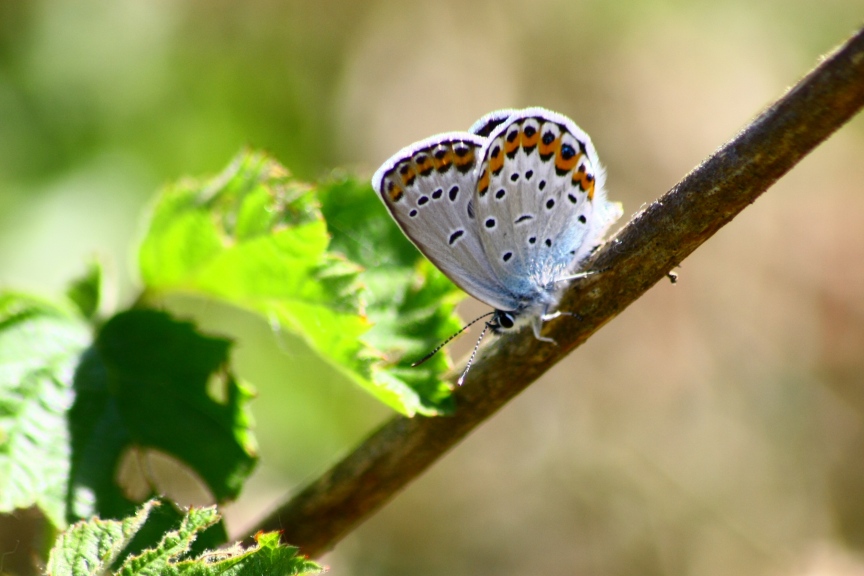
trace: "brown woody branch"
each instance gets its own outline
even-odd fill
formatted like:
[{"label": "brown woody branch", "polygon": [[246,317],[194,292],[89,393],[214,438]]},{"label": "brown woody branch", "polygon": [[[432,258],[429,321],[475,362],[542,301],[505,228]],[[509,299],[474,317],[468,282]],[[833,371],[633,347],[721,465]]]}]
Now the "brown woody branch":
[{"label": "brown woody branch", "polygon": [[283,541],[299,547],[304,555],[319,557],[430,466],[471,431],[627,307],[766,190],[814,148],[857,113],[864,103],[864,29],[860,31],[833,53],[735,137],[686,176],[673,189],[636,216],[596,254],[590,267],[607,271],[574,284],[562,302],[561,309],[580,311],[582,321],[551,321],[545,333],[558,341],[558,347],[536,341],[529,330],[499,339],[482,351],[465,386],[455,392],[457,408],[452,417],[430,418],[393,418],[364,441],[359,447],[266,518],[258,528],[264,530],[283,530]]}]

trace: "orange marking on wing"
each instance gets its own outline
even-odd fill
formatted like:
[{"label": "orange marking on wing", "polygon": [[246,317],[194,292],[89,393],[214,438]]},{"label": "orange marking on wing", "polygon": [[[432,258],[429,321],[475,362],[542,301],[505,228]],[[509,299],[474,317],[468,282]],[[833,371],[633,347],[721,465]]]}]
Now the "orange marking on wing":
[{"label": "orange marking on wing", "polygon": [[540,155],[546,157],[554,153],[557,155],[560,152],[561,140],[560,134],[558,137],[554,139],[551,143],[545,144],[542,139],[539,141],[538,148]]},{"label": "orange marking on wing", "polygon": [[583,164],[579,170],[574,172],[572,178],[573,184],[578,184],[583,191],[588,191],[588,198],[593,200],[594,188],[594,177],[586,172]]},{"label": "orange marking on wing", "polygon": [[441,149],[436,150],[436,155],[433,155],[432,160],[434,166],[437,171],[442,172],[446,171],[453,162],[453,152],[451,147],[447,146],[443,155],[439,154]]},{"label": "orange marking on wing", "polygon": [[493,145],[493,151],[496,146],[498,150],[497,155],[491,156],[489,164],[489,170],[494,174],[498,172],[502,167],[504,163],[504,154],[499,144]]},{"label": "orange marking on wing", "polygon": [[564,159],[561,153],[561,149],[560,146],[556,152],[555,161],[556,171],[565,172],[572,170],[576,165],[582,156],[581,153],[577,153],[568,159]]},{"label": "orange marking on wing", "polygon": [[396,185],[391,181],[388,186],[388,190],[387,193],[391,201],[395,203],[402,199],[404,195],[403,189]]},{"label": "orange marking on wing", "polygon": [[403,165],[408,167],[405,169],[400,169],[400,173],[402,178],[402,183],[406,186],[410,186],[414,181],[416,174],[413,168],[409,165]]},{"label": "orange marking on wing", "polygon": [[454,162],[457,168],[463,170],[469,166],[473,166],[475,159],[475,154],[473,148],[469,147],[467,151],[464,155],[460,156],[457,153],[455,156]]},{"label": "orange marking on wing", "polygon": [[533,147],[537,145],[539,141],[540,137],[540,130],[535,130],[534,134],[530,137],[526,135],[524,131],[522,132],[521,137],[521,144],[524,149]]},{"label": "orange marking on wing", "polygon": [[504,148],[505,154],[510,155],[518,148],[521,142],[521,129],[511,141],[509,139],[509,134],[505,136],[504,143]]},{"label": "orange marking on wing", "polygon": [[489,187],[490,176],[489,175],[489,168],[487,167],[484,171],[478,183],[478,192],[481,197],[485,195]]},{"label": "orange marking on wing", "polygon": [[[433,167],[433,163],[431,154],[427,150],[421,154],[415,155],[415,162],[417,165],[418,170],[421,175],[427,175],[431,171]],[[423,162],[417,162],[417,157],[422,157]]]}]

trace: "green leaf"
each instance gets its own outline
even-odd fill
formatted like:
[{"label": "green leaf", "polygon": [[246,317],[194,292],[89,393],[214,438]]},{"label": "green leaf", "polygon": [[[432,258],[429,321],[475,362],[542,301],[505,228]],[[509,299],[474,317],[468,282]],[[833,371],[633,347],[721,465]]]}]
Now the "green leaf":
[{"label": "green leaf", "polygon": [[[75,380],[77,396],[69,416],[72,435],[73,457],[69,507],[71,516],[79,518],[94,515],[118,518],[129,514],[135,505],[125,495],[115,479],[120,460],[127,450],[141,448],[155,449],[172,455],[192,468],[201,478],[218,502],[235,498],[257,460],[248,407],[252,392],[236,380],[227,367],[230,341],[202,335],[189,323],[178,321],[161,312],[139,308],[116,315],[102,327],[93,346],[84,355]],[[207,393],[216,385],[222,390],[223,401]]]},{"label": "green leaf", "polygon": [[129,544],[145,522],[156,502],[147,502],[134,515],[122,520],[106,521],[95,519],[79,522],[71,526],[58,537],[50,553],[47,571],[48,575],[59,576],[107,573],[111,565]]},{"label": "green leaf", "polygon": [[128,557],[116,574],[126,576],[146,574],[161,575],[179,573],[171,566],[189,552],[197,534],[214,524],[220,519],[214,506],[204,508],[191,508],[183,518],[178,528],[165,533],[157,545],[153,548],[148,548],[139,554]]},{"label": "green leaf", "polygon": [[189,510],[174,526],[164,532],[154,546],[143,551],[130,553],[131,543],[153,511],[159,510],[157,502],[147,502],[135,515],[123,520],[107,521],[93,519],[77,523],[58,538],[50,554],[47,573],[53,576],[79,576],[111,573],[118,558],[123,562],[115,573],[124,576],[165,575],[235,576],[286,575],[300,576],[322,573],[322,567],[298,555],[296,548],[280,545],[277,532],[256,535],[257,544],[246,550],[237,545],[227,549],[194,555],[193,546],[205,531],[219,521],[219,516],[214,507]]},{"label": "green leaf", "polygon": [[403,413],[433,415],[450,410],[449,387],[439,376],[452,365],[444,352],[418,368],[410,368],[411,361],[419,359],[462,326],[452,313],[463,295],[406,240],[368,184],[348,177],[332,178],[316,190],[290,177],[285,169],[263,154],[243,153],[219,176],[208,182],[188,181],[174,185],[161,192],[139,255],[140,270],[149,294],[184,292],[217,298],[260,314],[279,330],[291,330],[305,339],[309,346],[381,401]]},{"label": "green leaf", "polygon": [[67,290],[66,295],[74,304],[84,318],[91,319],[95,317],[98,311],[102,295],[102,280],[103,274],[101,265],[95,260],[89,264],[87,269],[83,275],[72,282]]},{"label": "green leaf", "polygon": [[[160,504],[154,506],[148,515],[147,519],[124,549],[124,556],[121,561],[130,555],[138,555],[146,550],[155,546],[160,542],[165,534],[177,528],[185,517],[185,513],[178,509],[177,505],[166,498],[150,500],[151,504]],[[215,549],[229,541],[224,521],[220,520],[210,525],[197,534],[189,549],[189,553],[196,555]],[[118,568],[120,562],[114,562],[113,568]]]},{"label": "green leaf", "polygon": [[405,412],[418,412],[429,415],[448,411],[451,407],[449,386],[439,377],[453,366],[445,349],[419,367],[411,367],[411,363],[421,358],[458,330],[462,324],[453,312],[464,294],[419,253],[396,225],[369,184],[344,175],[335,175],[319,187],[319,196],[332,238],[331,249],[343,253],[364,267],[361,279],[367,288],[367,314],[375,326],[364,336],[364,340],[380,352],[380,361],[372,366],[372,378],[379,387],[397,396]]},{"label": "green leaf", "polygon": [[66,416],[73,399],[73,377],[79,356],[89,344],[92,337],[88,326],[70,311],[32,297],[8,292],[0,294],[0,512],[10,512],[18,508],[38,506],[56,527],[64,527],[67,483],[70,467],[70,440]]},{"label": "green leaf", "polygon": [[361,314],[359,267],[342,257],[328,251],[329,238],[313,189],[291,178],[283,167],[262,154],[244,153],[239,156],[223,174],[208,182],[184,182],[168,187],[158,198],[147,233],[139,252],[141,275],[150,293],[183,292],[218,298],[234,305],[259,313],[279,329],[295,331],[316,351],[356,382],[369,388],[371,355],[359,337],[370,328],[368,320]]}]

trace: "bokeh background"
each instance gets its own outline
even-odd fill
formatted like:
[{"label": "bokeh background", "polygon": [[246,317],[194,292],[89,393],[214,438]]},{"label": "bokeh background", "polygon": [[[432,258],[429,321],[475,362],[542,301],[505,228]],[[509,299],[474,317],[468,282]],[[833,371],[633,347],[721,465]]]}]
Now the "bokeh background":
[{"label": "bokeh background", "polygon": [[[108,263],[120,306],[136,298],[133,250],[149,198],[163,184],[183,176],[214,174],[244,145],[266,149],[304,179],[317,179],[340,167],[366,176],[399,147],[434,133],[467,128],[480,115],[497,108],[542,105],[569,115],[591,135],[608,172],[609,197],[623,202],[627,216],[657,198],[864,22],[862,0],[668,0],[304,1],[0,0],[0,285],[57,295],[94,254]],[[864,142],[864,121],[858,116],[685,262],[676,286],[663,281],[476,432],[324,558],[333,574],[348,575],[573,575],[864,574]],[[231,534],[241,537],[276,501],[319,474],[391,414],[323,365],[286,333],[275,336],[257,318],[210,303],[176,301],[173,310],[196,318],[207,329],[238,339],[234,356],[240,374],[260,390],[254,408],[263,461],[241,499],[226,511]],[[458,355],[474,342],[470,337],[453,347]],[[468,301],[466,317],[485,309]]]}]

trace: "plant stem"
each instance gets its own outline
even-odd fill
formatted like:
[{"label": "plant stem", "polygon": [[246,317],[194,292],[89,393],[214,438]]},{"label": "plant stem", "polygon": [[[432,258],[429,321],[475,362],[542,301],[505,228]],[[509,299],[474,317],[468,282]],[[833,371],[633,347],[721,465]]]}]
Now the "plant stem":
[{"label": "plant stem", "polygon": [[551,321],[545,334],[557,340],[558,347],[537,341],[529,330],[497,339],[482,352],[466,385],[455,392],[457,409],[452,417],[426,418],[396,417],[383,425],[350,454],[262,521],[256,530],[283,530],[283,541],[300,547],[302,553],[314,558],[327,551],[479,425],[638,298],[767,189],[812,150],[858,112],[864,103],[864,30],[860,30],[735,137],[687,175],[664,196],[633,217],[629,223],[598,251],[588,266],[605,271],[574,283],[559,307],[564,310],[579,310],[581,321]]}]

